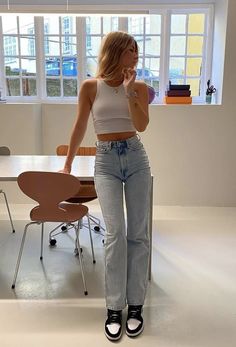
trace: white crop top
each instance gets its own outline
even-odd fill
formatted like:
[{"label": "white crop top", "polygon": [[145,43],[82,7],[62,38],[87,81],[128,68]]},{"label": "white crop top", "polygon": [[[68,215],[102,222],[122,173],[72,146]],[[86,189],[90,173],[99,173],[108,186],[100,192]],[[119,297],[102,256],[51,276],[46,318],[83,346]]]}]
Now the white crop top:
[{"label": "white crop top", "polygon": [[97,134],[102,134],[119,132],[123,132],[136,131],[131,118],[128,107],[128,103],[123,84],[117,87],[113,87],[109,86],[101,79],[97,79],[97,91],[95,99],[93,103],[91,111],[95,132]]}]

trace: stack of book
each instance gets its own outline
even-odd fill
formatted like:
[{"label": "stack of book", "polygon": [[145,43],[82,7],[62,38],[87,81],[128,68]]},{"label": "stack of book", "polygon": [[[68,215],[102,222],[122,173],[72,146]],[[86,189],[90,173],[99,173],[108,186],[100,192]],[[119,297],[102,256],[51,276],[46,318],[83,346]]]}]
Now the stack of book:
[{"label": "stack of book", "polygon": [[190,85],[186,84],[180,85],[171,84],[171,82],[169,82],[169,85],[165,93],[164,102],[167,104],[190,104],[192,103],[192,99],[191,94]]}]

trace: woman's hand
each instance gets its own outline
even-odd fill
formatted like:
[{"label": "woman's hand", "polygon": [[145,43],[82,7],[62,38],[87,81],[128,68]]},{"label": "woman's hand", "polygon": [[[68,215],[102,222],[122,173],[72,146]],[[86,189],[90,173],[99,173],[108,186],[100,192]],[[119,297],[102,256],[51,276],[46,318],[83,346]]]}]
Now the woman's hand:
[{"label": "woman's hand", "polygon": [[122,71],[124,77],[123,84],[126,93],[131,93],[129,92],[134,91],[134,84],[136,77],[136,73],[135,69],[131,68],[124,68]]}]

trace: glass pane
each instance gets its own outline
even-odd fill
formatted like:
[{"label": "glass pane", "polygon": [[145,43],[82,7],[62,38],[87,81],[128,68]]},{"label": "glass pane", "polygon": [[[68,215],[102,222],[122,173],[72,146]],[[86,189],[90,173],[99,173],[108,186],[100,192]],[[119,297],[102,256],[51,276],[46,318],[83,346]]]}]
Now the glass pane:
[{"label": "glass pane", "polygon": [[66,17],[61,17],[61,29],[62,35],[69,34],[75,34],[76,32],[76,21],[75,23],[76,18],[71,16],[64,16]]},{"label": "glass pane", "polygon": [[144,30],[144,18],[140,16],[135,16],[135,15],[131,17],[128,17],[128,31],[131,35],[138,34],[143,34]]},{"label": "glass pane", "polygon": [[7,56],[17,55],[19,54],[18,47],[18,42],[17,37],[13,36],[4,36],[4,55]]},{"label": "glass pane", "polygon": [[86,56],[97,56],[98,54],[101,41],[101,37],[91,37],[91,44],[90,46],[86,45]]},{"label": "glass pane", "polygon": [[65,57],[63,58],[62,59],[62,70],[63,76],[77,76],[77,59],[74,57]]},{"label": "glass pane", "polygon": [[63,79],[63,86],[64,96],[67,97],[76,97],[77,95],[77,81],[74,79]]},{"label": "glass pane", "polygon": [[74,36],[63,36],[62,39],[62,55],[76,55],[76,50],[77,52],[76,45],[76,37]]},{"label": "glass pane", "polygon": [[202,59],[203,58],[187,58],[187,64],[186,71],[186,75],[191,76],[199,76],[201,75]]},{"label": "glass pane", "polygon": [[89,34],[100,34],[101,32],[101,17],[99,16],[95,16],[97,17],[86,17],[86,33]]},{"label": "glass pane", "polygon": [[103,17],[103,33],[106,34],[112,31],[117,31],[118,29],[118,17]]},{"label": "glass pane", "polygon": [[36,59],[21,59],[21,63],[22,75],[27,76],[36,76]]},{"label": "glass pane", "polygon": [[188,39],[187,50],[187,54],[190,55],[202,55],[203,47],[203,37],[197,36],[189,36]]},{"label": "glass pane", "polygon": [[20,79],[11,79],[7,78],[6,81],[6,92],[7,96],[20,96]]},{"label": "glass pane", "polygon": [[11,59],[13,58],[5,58],[5,71],[7,76],[18,75],[19,75],[20,71],[19,66],[19,59],[15,58]]},{"label": "glass pane", "polygon": [[97,67],[97,58],[87,58],[87,65],[86,63],[87,71],[86,69],[87,73],[87,77],[94,77],[96,73]]},{"label": "glass pane", "polygon": [[44,33],[47,34],[59,34],[59,17],[51,16],[53,17],[50,17],[44,18]]},{"label": "glass pane", "polygon": [[145,76],[144,81],[148,84],[152,86],[157,91],[159,91],[159,81],[160,63],[160,59],[158,58],[145,58]]},{"label": "glass pane", "polygon": [[186,32],[186,15],[182,14],[180,15],[172,15],[171,18],[171,34],[185,34]]},{"label": "glass pane", "polygon": [[169,79],[175,79],[184,76],[185,72],[185,58],[170,58],[169,73]]},{"label": "glass pane", "polygon": [[35,37],[21,37],[20,39],[21,55],[34,56],[35,56],[36,52],[35,51]]},{"label": "glass pane", "polygon": [[2,16],[2,22],[3,34],[17,34],[17,17],[14,15],[8,16],[4,16],[4,13]]},{"label": "glass pane", "polygon": [[47,40],[45,36],[44,44],[45,42],[45,54],[48,55],[58,55],[60,54],[59,37],[56,36],[56,37],[49,36]]},{"label": "glass pane", "polygon": [[185,55],[186,41],[186,37],[180,36],[172,36],[170,42],[170,55]]},{"label": "glass pane", "polygon": [[46,82],[46,86],[47,96],[50,97],[60,97],[61,95],[61,91],[60,80],[58,79],[48,79],[47,77]]},{"label": "glass pane", "polygon": [[151,15],[145,18],[146,24],[146,34],[160,34],[161,32],[161,16],[159,15]]},{"label": "glass pane", "polygon": [[20,34],[33,34],[35,33],[34,26],[34,16],[30,15],[20,15],[19,18],[19,28]]},{"label": "glass pane", "polygon": [[200,96],[200,79],[187,79],[186,83],[189,84],[190,84],[191,94],[191,96]]},{"label": "glass pane", "polygon": [[48,76],[59,76],[60,74],[60,59],[55,57],[50,57],[52,58],[47,58],[45,62],[45,67],[47,77]]},{"label": "glass pane", "polygon": [[184,84],[184,79],[178,78],[173,78],[169,77],[169,81],[170,80],[172,84]]},{"label": "glass pane", "polygon": [[138,51],[141,56],[143,53],[143,46],[144,48],[143,42],[144,40],[142,35],[138,36],[134,36],[134,38],[136,41],[138,45]]},{"label": "glass pane", "polygon": [[37,94],[36,83],[36,79],[30,79],[25,78],[23,79],[22,80],[23,95],[25,96],[36,96]]},{"label": "glass pane", "polygon": [[146,36],[146,41],[145,54],[148,55],[160,55],[160,36]]},{"label": "glass pane", "polygon": [[192,34],[195,33],[203,34],[204,32],[204,27],[205,15],[203,14],[190,14],[189,17],[188,29],[188,33]]}]

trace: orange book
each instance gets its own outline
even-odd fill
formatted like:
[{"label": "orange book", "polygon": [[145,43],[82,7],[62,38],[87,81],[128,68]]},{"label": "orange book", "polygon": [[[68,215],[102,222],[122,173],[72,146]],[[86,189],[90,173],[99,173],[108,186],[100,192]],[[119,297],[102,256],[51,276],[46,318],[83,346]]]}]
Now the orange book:
[{"label": "orange book", "polygon": [[192,102],[192,98],[191,96],[187,97],[180,97],[182,96],[177,97],[169,96],[165,96],[164,98],[164,102],[167,104],[191,104]]}]

